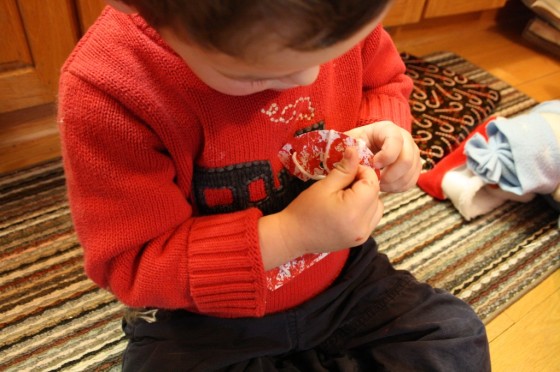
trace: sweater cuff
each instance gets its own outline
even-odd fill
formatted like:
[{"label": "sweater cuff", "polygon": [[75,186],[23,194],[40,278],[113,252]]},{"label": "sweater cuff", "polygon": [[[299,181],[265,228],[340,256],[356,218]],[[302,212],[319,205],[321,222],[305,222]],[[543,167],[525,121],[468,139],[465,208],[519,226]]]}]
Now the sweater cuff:
[{"label": "sweater cuff", "polygon": [[191,228],[188,252],[191,294],[199,312],[204,314],[225,317],[248,317],[263,316],[265,309],[266,287],[265,274],[260,251],[257,226],[257,221],[262,215],[259,209],[253,208],[244,211],[228,214],[198,217]]},{"label": "sweater cuff", "polygon": [[408,102],[399,100],[387,95],[374,95],[367,97],[365,97],[362,103],[360,119],[358,126],[364,125],[385,120],[389,120],[406,130],[410,132],[412,125],[412,117],[409,104]]}]

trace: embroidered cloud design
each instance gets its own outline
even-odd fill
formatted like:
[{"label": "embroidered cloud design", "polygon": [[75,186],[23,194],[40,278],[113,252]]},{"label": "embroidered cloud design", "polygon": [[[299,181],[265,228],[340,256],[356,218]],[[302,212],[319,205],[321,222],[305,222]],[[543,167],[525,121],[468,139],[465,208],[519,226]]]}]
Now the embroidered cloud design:
[{"label": "embroidered cloud design", "polygon": [[269,117],[271,122],[276,123],[288,123],[295,119],[300,120],[313,120],[315,108],[312,105],[310,97],[299,97],[296,101],[285,106],[281,109],[277,103],[272,103],[268,109],[262,108],[261,112]]}]

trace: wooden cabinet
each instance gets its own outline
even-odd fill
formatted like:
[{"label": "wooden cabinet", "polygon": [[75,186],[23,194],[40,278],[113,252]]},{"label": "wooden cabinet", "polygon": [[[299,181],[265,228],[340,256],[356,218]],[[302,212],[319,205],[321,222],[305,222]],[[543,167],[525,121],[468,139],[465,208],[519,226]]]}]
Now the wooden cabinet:
[{"label": "wooden cabinet", "polygon": [[424,15],[425,18],[429,18],[453,15],[492,9],[499,8],[505,5],[506,0],[455,0],[451,1],[447,0],[428,0]]},{"label": "wooden cabinet", "polygon": [[60,149],[56,119],[56,96],[61,67],[85,29],[90,25],[100,12],[104,5],[104,0],[0,0],[0,172],[9,171],[55,157],[60,154]]},{"label": "wooden cabinet", "polygon": [[54,102],[60,67],[78,39],[79,33],[75,20],[73,4],[70,0],[48,0],[49,6],[45,6],[44,0],[0,0],[0,64],[0,114],[39,105]]},{"label": "wooden cabinet", "polygon": [[461,14],[472,12],[476,12],[498,8],[504,6],[507,0],[415,0],[395,0],[393,6],[384,21],[384,26],[397,26],[419,22],[424,19],[438,17]]},{"label": "wooden cabinet", "polygon": [[48,4],[43,0],[0,0],[0,60],[0,114],[54,102],[57,88],[60,67],[74,46],[83,31],[98,15],[105,3],[101,0],[60,0],[48,0]]},{"label": "wooden cabinet", "polygon": [[406,24],[418,22],[422,17],[423,11],[426,1],[427,0],[394,0],[394,3],[391,9],[385,18],[383,22],[384,26],[393,26]]}]

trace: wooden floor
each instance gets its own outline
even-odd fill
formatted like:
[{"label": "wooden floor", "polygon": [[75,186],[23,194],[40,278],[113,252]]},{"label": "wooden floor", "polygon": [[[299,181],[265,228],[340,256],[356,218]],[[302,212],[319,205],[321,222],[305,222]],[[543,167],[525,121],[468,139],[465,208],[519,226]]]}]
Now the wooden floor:
[{"label": "wooden floor", "polygon": [[[495,13],[457,17],[453,23],[447,19],[399,29],[392,29],[391,33],[400,51],[404,51],[419,56],[436,51],[451,51],[456,53],[539,101],[560,99],[560,60],[524,42],[520,34],[526,21],[522,15],[517,19],[501,12],[497,15],[510,20],[494,24]],[[493,369],[495,372],[560,371],[560,269],[501,314],[487,324]]]},{"label": "wooden floor", "polygon": [[[500,19],[504,18],[508,21],[494,23],[496,13],[489,12],[434,21],[390,30],[399,49],[419,56],[438,51],[451,51],[456,53],[538,100],[560,99],[560,61],[554,57],[536,49],[524,42],[520,35],[526,19],[513,17],[508,14],[500,13]],[[560,371],[560,270],[520,299],[512,306],[489,323],[487,327],[491,343],[492,362],[494,371]],[[0,130],[0,172],[6,171],[58,156],[60,152],[53,115],[54,107],[46,106],[27,112],[10,114],[20,118],[19,124]],[[0,115],[0,123],[8,117]],[[9,121],[14,122],[12,115]]]}]

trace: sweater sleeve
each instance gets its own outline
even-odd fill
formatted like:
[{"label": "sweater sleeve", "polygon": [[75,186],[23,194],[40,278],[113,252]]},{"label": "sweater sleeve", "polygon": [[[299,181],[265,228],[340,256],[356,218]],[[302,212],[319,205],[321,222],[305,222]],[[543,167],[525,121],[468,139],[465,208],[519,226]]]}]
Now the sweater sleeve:
[{"label": "sweater sleeve", "polygon": [[363,95],[360,112],[360,119],[358,125],[362,125],[384,120],[389,120],[410,131],[411,127],[411,114],[408,101],[412,88],[412,80],[405,73],[405,66],[390,36],[382,27],[378,26],[363,43],[362,50],[363,76]]},{"label": "sweater sleeve", "polygon": [[211,315],[231,317],[261,316],[265,311],[266,288],[265,275],[258,243],[257,221],[262,213],[254,208],[234,213],[213,216],[195,217],[189,201],[193,159],[199,145],[200,134],[194,122],[191,138],[185,138],[184,146],[191,149],[191,159],[182,158],[183,165],[180,178],[172,156],[154,130],[135,114],[101,90],[67,72],[62,75],[59,94],[59,123],[69,198],[74,225],[80,242],[84,250],[86,274],[98,285],[109,290],[126,305],[136,307],[180,308]]}]

